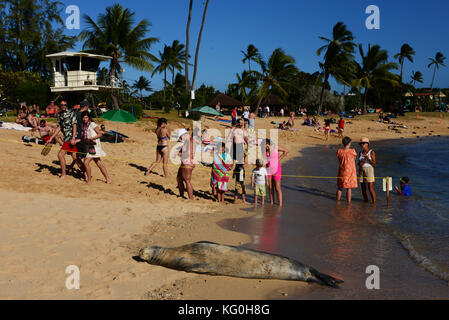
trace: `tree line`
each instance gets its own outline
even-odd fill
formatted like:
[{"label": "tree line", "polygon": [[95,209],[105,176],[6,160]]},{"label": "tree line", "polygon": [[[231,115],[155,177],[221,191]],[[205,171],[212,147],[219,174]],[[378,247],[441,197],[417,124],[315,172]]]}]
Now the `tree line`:
[{"label": "tree line", "polygon": [[[148,78],[161,75],[163,82],[163,89],[155,92],[151,86],[151,81],[143,75],[131,84],[124,80],[122,93],[114,90],[110,96],[111,102],[117,109],[122,103],[138,101],[169,109],[175,102],[190,107],[203,103],[216,92],[215,88],[204,84],[196,90],[197,99],[192,101],[190,93],[195,87],[201,39],[206,19],[209,0],[204,3],[201,26],[196,45],[194,63],[190,64],[190,27],[194,1],[190,0],[187,13],[186,44],[178,40],[174,40],[155,55],[150,48],[160,40],[156,37],[151,37],[151,23],[146,19],[136,21],[134,12],[118,3],[108,7],[94,19],[87,15],[83,16],[85,27],[76,38],[64,35],[64,26],[61,17],[62,3],[50,0],[0,0],[0,18],[3,22],[0,26],[0,93],[10,98],[25,98],[31,89],[30,83],[41,84],[41,98],[37,92],[28,95],[40,101],[49,96],[51,69],[45,55],[73,48],[79,40],[82,44],[82,51],[111,56],[110,67],[99,69],[98,81],[105,85],[119,81],[123,67],[127,65],[148,74]],[[406,91],[415,91],[415,85],[424,81],[422,71],[413,71],[409,81],[404,80],[404,63],[414,63],[415,50],[408,44],[403,44],[394,58],[397,62],[390,60],[388,52],[377,44],[364,46],[355,42],[355,37],[343,22],[338,22],[333,28],[330,37],[320,36],[324,44],[315,52],[321,59],[318,71],[312,74],[301,71],[296,65],[295,59],[281,48],[277,48],[265,59],[253,43],[242,51],[242,64],[248,64],[248,69],[236,75],[236,81],[228,85],[225,93],[257,108],[266,96],[272,93],[289,102],[322,112],[323,108],[341,111],[346,107],[341,95],[331,91],[329,80],[332,78],[359,99],[350,103],[361,103],[366,113],[368,105],[389,108],[394,100],[401,100]],[[430,89],[434,87],[435,78],[440,68],[445,66],[446,57],[439,51],[434,57],[430,58],[428,68],[434,68]],[[193,76],[190,82],[189,66],[193,66]],[[142,96],[144,91],[153,93],[146,97]]]}]

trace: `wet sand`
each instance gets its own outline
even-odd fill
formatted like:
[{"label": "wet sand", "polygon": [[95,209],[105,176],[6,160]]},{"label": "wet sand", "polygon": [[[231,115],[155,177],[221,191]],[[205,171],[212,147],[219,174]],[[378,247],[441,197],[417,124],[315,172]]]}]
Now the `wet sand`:
[{"label": "wet sand", "polygon": [[[283,180],[283,195],[289,200],[284,208],[268,207],[251,218],[227,220],[220,222],[220,226],[230,230],[246,233],[252,237],[252,242],[244,246],[255,249],[291,257],[345,281],[340,290],[335,290],[314,285],[309,285],[308,289],[291,287],[281,289],[292,299],[449,299],[448,283],[437,278],[414,263],[397,238],[374,219],[385,219],[388,224],[388,219],[394,219],[386,205],[385,194],[380,189],[382,184],[377,182],[376,186],[378,198],[378,205],[364,204],[360,189],[354,191],[353,202],[350,206],[345,201],[335,203],[336,181],[313,179],[287,178]],[[338,170],[335,157],[337,146],[319,146],[302,150],[304,156],[287,162],[284,166],[286,174],[298,174],[308,176],[316,176],[318,171],[322,176],[335,176]],[[380,290],[368,290],[365,283],[368,276],[365,269],[371,265],[379,266],[380,272]],[[279,290],[266,296],[271,299],[277,299]],[[399,205],[394,199],[391,207]]]}]

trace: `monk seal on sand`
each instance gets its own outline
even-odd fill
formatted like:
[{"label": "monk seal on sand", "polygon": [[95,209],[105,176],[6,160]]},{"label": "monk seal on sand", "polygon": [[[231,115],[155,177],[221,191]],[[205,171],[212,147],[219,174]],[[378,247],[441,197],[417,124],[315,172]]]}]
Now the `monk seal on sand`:
[{"label": "monk seal on sand", "polygon": [[176,248],[148,247],[140,250],[139,256],[143,260],[151,264],[182,271],[202,274],[226,276],[254,279],[272,279],[313,282],[332,287],[337,288],[342,281],[321,273],[314,269],[295,260],[278,255],[270,254],[241,247],[227,246],[209,242],[199,242]]}]

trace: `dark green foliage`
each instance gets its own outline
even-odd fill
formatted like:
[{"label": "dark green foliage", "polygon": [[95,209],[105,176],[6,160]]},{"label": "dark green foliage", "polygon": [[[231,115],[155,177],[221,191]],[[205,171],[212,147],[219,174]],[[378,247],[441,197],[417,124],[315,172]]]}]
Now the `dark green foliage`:
[{"label": "dark green foliage", "polygon": [[72,48],[75,42],[75,37],[69,37],[63,34],[64,29],[64,25],[61,17],[62,13],[63,4],[59,2],[48,0],[11,0],[9,1],[1,1],[0,6],[0,63],[5,70],[18,71],[27,71],[39,73],[46,79],[50,78],[51,74],[46,55],[53,53],[67,50],[68,48]]},{"label": "dark green foliage", "polygon": [[133,103],[129,103],[121,106],[121,109],[129,112],[134,114],[134,115],[138,120],[142,118],[143,114],[143,106],[139,104]]}]

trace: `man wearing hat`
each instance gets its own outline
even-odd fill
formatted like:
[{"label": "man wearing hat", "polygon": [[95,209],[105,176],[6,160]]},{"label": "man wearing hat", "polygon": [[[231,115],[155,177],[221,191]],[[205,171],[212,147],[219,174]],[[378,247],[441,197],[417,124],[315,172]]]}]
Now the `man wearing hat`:
[{"label": "man wearing hat", "polygon": [[360,146],[362,147],[362,151],[359,154],[359,171],[360,181],[362,188],[362,192],[365,203],[369,201],[367,193],[367,187],[368,187],[373,203],[376,203],[376,195],[374,189],[375,176],[374,169],[376,165],[376,159],[375,152],[370,149],[370,141],[367,137],[360,140]]}]

